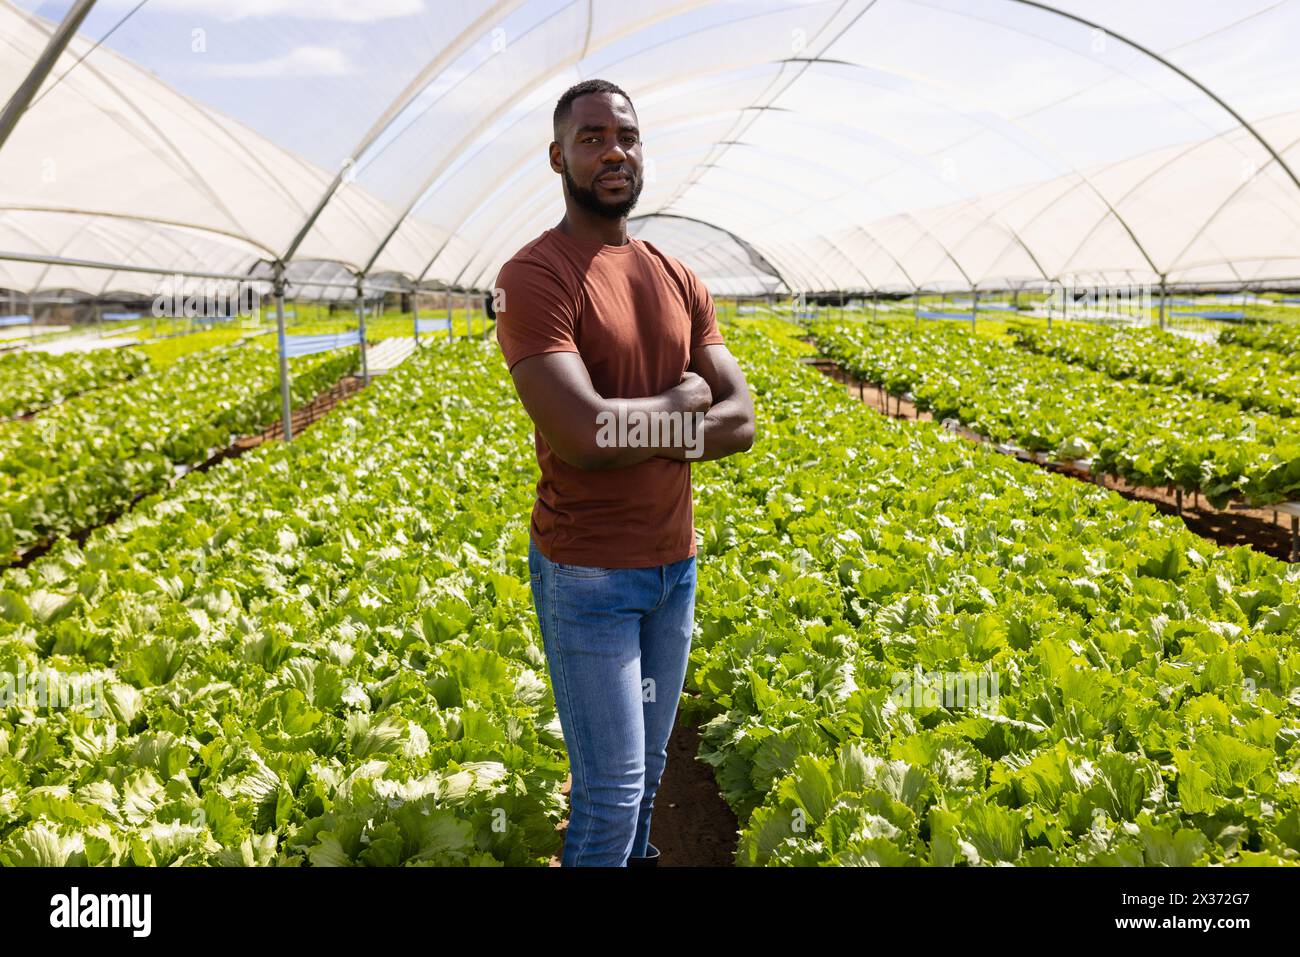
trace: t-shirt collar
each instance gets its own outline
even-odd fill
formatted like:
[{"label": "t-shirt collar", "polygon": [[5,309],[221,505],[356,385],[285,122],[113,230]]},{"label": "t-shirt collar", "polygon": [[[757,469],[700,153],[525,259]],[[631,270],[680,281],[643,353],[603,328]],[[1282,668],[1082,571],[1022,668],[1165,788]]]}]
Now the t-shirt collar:
[{"label": "t-shirt collar", "polygon": [[629,236],[626,244],[620,245],[614,245],[591,241],[582,241],[562,232],[558,228],[552,227],[546,231],[552,234],[562,242],[589,253],[619,255],[624,255],[633,252],[633,237]]}]

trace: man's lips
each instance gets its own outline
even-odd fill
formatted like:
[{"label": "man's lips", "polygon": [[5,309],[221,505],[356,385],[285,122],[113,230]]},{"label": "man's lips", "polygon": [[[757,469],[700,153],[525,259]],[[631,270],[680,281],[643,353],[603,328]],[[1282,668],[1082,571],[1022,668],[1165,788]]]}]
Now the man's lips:
[{"label": "man's lips", "polygon": [[595,180],[597,184],[611,190],[622,189],[629,185],[631,181],[629,176],[622,173],[616,174],[605,174]]}]

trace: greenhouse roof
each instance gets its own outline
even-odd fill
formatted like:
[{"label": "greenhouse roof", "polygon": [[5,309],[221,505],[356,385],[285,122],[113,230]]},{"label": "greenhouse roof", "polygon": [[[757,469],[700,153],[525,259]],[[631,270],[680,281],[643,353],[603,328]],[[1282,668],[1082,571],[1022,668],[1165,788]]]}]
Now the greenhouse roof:
[{"label": "greenhouse roof", "polygon": [[[0,288],[153,291],[161,275],[269,278],[277,261],[299,287],[321,295],[350,295],[355,276],[487,290],[504,260],[563,215],[562,193],[546,160],[554,102],[571,83],[596,76],[618,83],[633,99],[645,143],[646,184],[629,230],[689,263],[715,292],[972,290],[1054,282],[1260,285],[1300,277],[1300,64],[1300,4],[1283,0],[1035,3],[1022,0],[736,0],[732,2],[560,0],[436,3],[425,0],[100,0],[95,4],[0,0],[0,87],[16,122],[0,144]],[[46,75],[37,68],[61,23],[90,9]]]}]

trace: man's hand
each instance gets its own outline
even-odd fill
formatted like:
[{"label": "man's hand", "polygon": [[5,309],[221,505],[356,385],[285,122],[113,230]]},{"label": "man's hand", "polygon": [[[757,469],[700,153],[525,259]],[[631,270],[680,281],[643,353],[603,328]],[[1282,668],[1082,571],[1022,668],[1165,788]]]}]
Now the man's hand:
[{"label": "man's hand", "polygon": [[[712,398],[712,404],[703,420],[702,433],[693,444],[700,454],[687,455],[686,447],[672,447],[659,452],[661,456],[683,461],[705,461],[721,458],[751,449],[755,433],[755,419],[752,401],[743,372],[724,344],[713,344],[699,347],[692,355],[691,367],[707,385]],[[686,377],[695,374],[688,370]]]},{"label": "man's hand", "polygon": [[572,352],[542,353],[519,361],[511,370],[517,392],[526,410],[552,450],[566,463],[586,471],[621,468],[647,460],[669,450],[665,443],[671,440],[671,429],[661,436],[660,444],[635,447],[603,446],[599,440],[603,421],[615,420],[621,415],[628,419],[643,416],[649,421],[668,415],[694,417],[707,411],[712,403],[711,389],[706,379],[693,372],[686,372],[680,383],[657,396],[636,399],[604,398],[595,390],[586,367],[579,354]]},{"label": "man's hand", "polygon": [[686,414],[693,414],[697,412],[708,412],[713,403],[713,394],[709,383],[701,376],[694,372],[688,370],[683,375],[681,383],[672,391],[677,394],[676,398],[681,402],[680,411]]}]

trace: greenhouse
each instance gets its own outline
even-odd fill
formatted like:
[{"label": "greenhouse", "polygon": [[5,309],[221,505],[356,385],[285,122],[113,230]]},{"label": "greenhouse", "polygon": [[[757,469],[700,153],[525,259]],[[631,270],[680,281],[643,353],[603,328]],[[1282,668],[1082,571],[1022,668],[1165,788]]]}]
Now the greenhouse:
[{"label": "greenhouse", "polygon": [[[1260,866],[1300,864],[1300,1],[943,0],[0,0],[0,866],[447,866]],[[604,444],[587,422],[630,410],[684,430]],[[654,593],[633,627],[623,613],[645,587]]]}]

